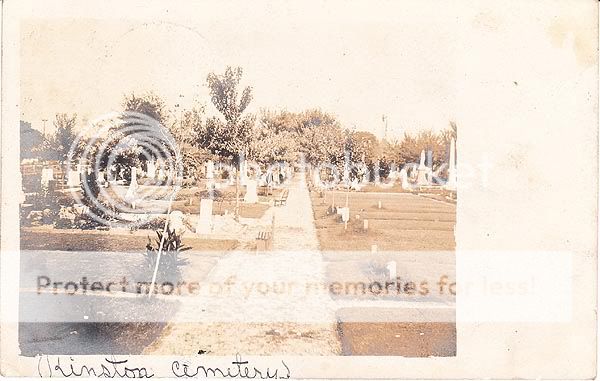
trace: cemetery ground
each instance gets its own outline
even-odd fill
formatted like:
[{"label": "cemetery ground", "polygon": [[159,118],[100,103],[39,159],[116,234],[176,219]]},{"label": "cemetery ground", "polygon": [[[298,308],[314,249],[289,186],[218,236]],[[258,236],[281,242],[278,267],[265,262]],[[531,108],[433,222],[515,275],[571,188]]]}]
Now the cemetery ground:
[{"label": "cemetery ground", "polygon": [[[21,229],[21,305],[26,304],[27,299],[46,315],[52,315],[42,304],[50,308],[55,305],[60,309],[57,315],[67,310],[75,314],[87,303],[93,304],[95,312],[106,312],[121,309],[129,314],[140,306],[135,303],[122,305],[110,295],[80,297],[67,295],[67,300],[48,297],[45,304],[35,292],[35,278],[41,274],[49,278],[48,282],[68,280],[78,282],[85,276],[89,278],[89,284],[98,279],[105,287],[110,280],[117,283],[124,277],[133,283],[134,279],[150,280],[139,276],[145,265],[141,254],[149,236],[153,238],[154,231],[146,230],[132,232],[88,231],[54,229],[50,227],[31,227]],[[23,355],[32,356],[42,353],[71,354],[138,354],[159,337],[167,324],[161,321],[111,322],[74,322],[82,316],[76,316],[73,322],[24,322],[20,324],[19,331],[20,348]],[[185,243],[192,249],[184,253],[189,262],[184,269],[184,279],[202,280],[225,254],[240,245],[236,240],[216,239],[212,240],[188,237]],[[144,314],[173,314],[178,307],[177,303],[166,302],[141,306]]]},{"label": "cemetery ground", "polygon": [[[237,293],[220,299],[188,294],[159,299],[140,310],[147,314],[166,314],[167,319],[159,322],[107,323],[22,323],[20,335],[21,349],[26,356],[40,353],[87,354],[196,354],[225,355],[238,352],[246,354],[360,355],[453,356],[456,350],[453,295],[431,293],[420,298],[418,286],[413,290],[405,284],[402,295],[335,293],[329,286],[337,281],[368,282],[384,280],[389,274],[386,265],[391,261],[398,263],[397,274],[407,280],[431,279],[442,274],[454,280],[454,248],[455,204],[447,200],[443,192],[420,195],[408,192],[308,191],[304,173],[297,173],[288,188],[287,204],[276,206],[268,202],[277,198],[285,188],[276,189],[269,195],[259,195],[258,203],[241,203],[241,219],[248,227],[221,234],[218,230],[209,237],[194,233],[201,199],[209,195],[200,187],[182,189],[174,200],[173,209],[181,211],[190,217],[182,241],[192,249],[183,254],[189,261],[182,269],[182,278],[223,284],[232,279],[239,285],[260,281],[270,284],[292,281],[301,284],[324,285],[319,291],[308,295],[304,292],[280,295],[262,295],[258,289],[248,296],[242,286]],[[21,290],[31,297],[33,275],[41,273],[57,279],[69,279],[70,274],[86,274],[91,271],[100,279],[133,278],[142,266],[142,252],[155,228],[97,230],[61,229],[45,224],[21,227]],[[232,186],[225,186],[214,194],[213,218],[230,218],[235,203]],[[268,229],[272,234],[272,250],[256,251],[256,233]],[[346,206],[346,199],[351,214],[346,230],[337,213],[331,213],[331,205]],[[119,309],[116,299],[99,297],[105,310]],[[383,316],[391,317],[386,321],[376,321]],[[432,279],[429,288],[436,287]]]},{"label": "cemetery ground", "polygon": [[[70,280],[78,281],[84,276],[90,277],[89,283],[95,280],[118,282],[122,276],[128,279],[139,279],[139,275],[145,265],[142,255],[149,238],[156,238],[155,229],[161,228],[166,215],[162,214],[155,222],[137,229],[119,228],[101,228],[84,230],[64,224],[57,227],[55,217],[50,222],[41,220],[29,226],[21,226],[21,301],[30,300],[35,304],[35,278],[41,275],[48,276],[52,282]],[[40,353],[85,354],[109,353],[118,354],[133,354],[140,353],[161,335],[167,324],[163,322],[108,322],[98,323],[76,322],[22,322],[19,329],[20,345],[23,355],[35,355]],[[171,209],[182,211],[190,221],[186,221],[188,231],[184,236],[184,244],[191,249],[182,255],[189,262],[183,268],[182,278],[201,282],[222,256],[235,249],[252,249],[253,240],[241,241],[236,233],[212,237],[203,237],[194,233],[200,207],[199,200],[203,195],[199,187],[181,189]],[[235,189],[224,189],[216,193],[213,216],[231,215],[235,204]],[[260,218],[269,207],[263,202],[267,199],[261,195],[257,204],[240,204],[240,216],[247,224]],[[101,297],[87,297],[98,305],[101,312],[121,308],[112,301],[117,299],[105,296]],[[160,312],[173,313],[178,308],[177,303],[160,304],[156,306],[143,306],[149,314]],[[74,297],[57,303],[63,310],[71,308],[75,310],[81,306],[71,300],[82,300]],[[65,191],[55,194],[61,205],[69,205],[70,192]],[[132,306],[125,305],[125,310],[131,310]],[[161,195],[156,193],[155,198],[159,199]],[[56,300],[47,304],[54,305]],[[107,187],[108,192],[115,191]]]},{"label": "cemetery ground", "polygon": [[[455,267],[455,241],[454,232],[456,207],[454,203],[446,200],[443,194],[419,194],[408,192],[373,192],[321,191],[310,192],[320,250],[326,263],[326,277],[329,284],[343,284],[348,281],[369,285],[378,282],[384,285],[389,276],[388,264],[393,262],[403,293],[381,292],[376,288],[370,292],[363,293],[337,287],[332,294],[332,298],[341,302],[350,301],[350,306],[336,310],[338,330],[343,354],[364,355],[437,356],[453,356],[456,352],[456,329],[454,321],[454,297],[447,288],[443,293],[437,291],[437,279],[444,276],[454,279]],[[341,207],[348,206],[350,210],[347,228],[331,205]],[[356,300],[388,303],[378,307],[369,307],[358,304]],[[428,289],[422,289],[424,279]]]},{"label": "cemetery ground", "polygon": [[[454,231],[456,208],[454,204],[436,200],[410,193],[324,191],[321,196],[318,191],[310,193],[321,251],[370,251],[372,245],[376,244],[379,251],[447,250],[452,252],[455,247]],[[327,212],[331,205],[346,206],[346,197],[350,211],[350,219],[346,230],[339,220],[340,216]],[[368,230],[364,229],[364,220],[368,220]]]},{"label": "cemetery ground", "polygon": [[[271,250],[253,252],[236,250],[223,257],[208,276],[209,282],[223,284],[232,280],[232,291],[222,298],[210,298],[190,297],[178,312],[177,321],[170,323],[160,338],[147,348],[143,353],[156,355],[205,353],[209,355],[230,355],[236,352],[255,355],[337,355],[341,353],[340,343],[337,335],[334,312],[331,307],[331,300],[326,292],[311,294],[305,292],[304,284],[323,284],[324,271],[322,258],[318,250],[318,242],[315,231],[310,200],[303,173],[297,173],[289,186],[289,195],[285,205],[271,207],[268,212],[274,220]],[[298,286],[283,290],[284,284]]]}]

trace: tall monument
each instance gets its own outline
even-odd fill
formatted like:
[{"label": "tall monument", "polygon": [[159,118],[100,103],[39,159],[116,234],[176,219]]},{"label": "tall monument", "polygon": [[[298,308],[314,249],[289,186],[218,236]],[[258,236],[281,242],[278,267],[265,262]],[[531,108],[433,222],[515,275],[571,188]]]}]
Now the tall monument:
[{"label": "tall monument", "polygon": [[425,152],[423,149],[421,152],[420,159],[420,163],[417,169],[417,179],[416,184],[419,186],[429,185],[429,183],[427,179],[428,168],[425,164]]},{"label": "tall monument", "polygon": [[456,157],[455,140],[456,139],[452,138],[450,146],[449,161],[448,174],[448,178],[446,183],[445,188],[449,190],[456,190],[457,183],[456,168]]}]

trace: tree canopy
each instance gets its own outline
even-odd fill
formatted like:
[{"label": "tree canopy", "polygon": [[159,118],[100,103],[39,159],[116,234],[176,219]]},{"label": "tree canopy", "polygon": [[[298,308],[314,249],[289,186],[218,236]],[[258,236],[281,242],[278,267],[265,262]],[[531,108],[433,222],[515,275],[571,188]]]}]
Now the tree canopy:
[{"label": "tree canopy", "polygon": [[221,157],[226,158],[238,163],[241,155],[246,155],[250,147],[255,119],[252,114],[243,114],[252,99],[252,88],[248,86],[244,88],[240,95],[238,91],[238,86],[241,80],[243,72],[241,68],[235,68],[227,67],[223,75],[218,75],[214,73],[210,73],[207,78],[212,103],[222,115],[224,120],[217,117],[210,117],[199,131],[196,141],[198,145],[207,149],[212,153]]}]

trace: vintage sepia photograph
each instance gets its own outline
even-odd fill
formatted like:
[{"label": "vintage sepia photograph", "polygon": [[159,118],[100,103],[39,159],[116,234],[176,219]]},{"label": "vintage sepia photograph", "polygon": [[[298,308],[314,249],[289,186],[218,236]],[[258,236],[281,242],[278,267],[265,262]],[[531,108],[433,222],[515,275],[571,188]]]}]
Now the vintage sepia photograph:
[{"label": "vintage sepia photograph", "polygon": [[[108,7],[29,1],[6,8],[3,20],[3,96],[2,143],[3,342],[17,358],[8,364],[16,373],[46,377],[150,377],[251,378],[344,377],[381,378],[395,358],[403,361],[393,374],[420,378],[493,375],[485,366],[467,373],[464,367],[494,357],[503,377],[533,378],[541,373],[519,373],[512,364],[524,361],[515,349],[523,330],[509,324],[564,324],[576,324],[591,339],[594,294],[594,217],[597,225],[597,172],[597,141],[583,146],[593,128],[565,140],[575,164],[541,153],[563,137],[539,131],[564,120],[539,116],[536,106],[557,110],[554,102],[579,110],[579,131],[597,120],[597,105],[562,101],[572,94],[597,102],[590,79],[597,75],[597,29],[573,28],[557,3],[539,16],[541,33],[533,23],[525,47],[541,57],[570,57],[547,70],[517,59],[512,64],[502,44],[518,46],[533,13],[464,3],[454,8],[418,2],[239,2],[123,3],[110,12]],[[559,88],[529,74],[546,70],[580,73],[578,79],[554,77],[572,85],[547,104],[527,100]],[[574,226],[587,226],[577,232],[550,226],[560,213]],[[503,58],[492,68],[484,63],[487,49],[502,49]],[[589,162],[572,188],[560,185],[584,161]],[[585,198],[567,208],[574,198],[561,196],[577,189],[588,189]],[[491,356],[495,345],[505,358]],[[542,9],[535,1],[522,8]],[[577,222],[584,204],[589,212]],[[323,365],[331,359],[339,359],[339,365]],[[486,43],[499,35],[498,44]]]},{"label": "vintage sepia photograph", "polygon": [[[285,47],[282,41],[299,35],[286,24],[253,31],[253,40],[270,42],[262,46],[239,40],[239,32],[228,25],[143,23],[132,20],[43,20],[26,21],[21,27],[21,147],[20,244],[21,256],[19,345],[22,355],[58,354],[246,354],[454,356],[456,352],[455,308],[455,224],[458,121],[452,119],[451,87],[439,72],[435,96],[427,73],[451,69],[443,61],[423,68],[421,75],[402,76],[407,65],[417,65],[423,53],[410,44],[401,51],[384,49],[390,43],[405,45],[415,38],[440,45],[438,32],[423,36],[423,30],[399,31],[388,25],[382,47],[371,46],[371,37],[348,44],[346,35],[364,35],[342,25],[321,44]],[[302,41],[322,33],[308,28]],[[423,114],[423,102],[439,111]],[[269,67],[257,59],[270,54]],[[372,66],[389,67],[377,74]],[[277,51],[279,40],[287,51]]]}]

